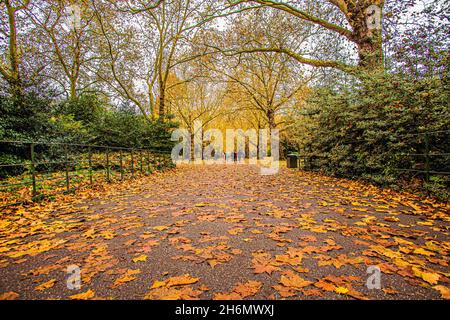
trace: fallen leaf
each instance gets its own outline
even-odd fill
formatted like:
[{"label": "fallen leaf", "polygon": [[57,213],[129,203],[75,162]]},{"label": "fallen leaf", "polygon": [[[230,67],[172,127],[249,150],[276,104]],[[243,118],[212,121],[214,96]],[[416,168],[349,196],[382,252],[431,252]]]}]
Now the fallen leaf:
[{"label": "fallen leaf", "polygon": [[147,255],[141,255],[139,256],[138,256],[132,259],[133,262],[135,263],[139,262],[143,262],[147,261]]},{"label": "fallen leaf", "polygon": [[43,283],[35,288],[35,290],[39,291],[43,291],[49,288],[53,287],[56,282],[56,279],[52,279],[48,281],[44,283]]},{"label": "fallen leaf", "polygon": [[76,300],[86,300],[91,299],[95,296],[95,292],[93,290],[89,289],[89,290],[83,293],[76,294],[68,297],[71,299]]}]

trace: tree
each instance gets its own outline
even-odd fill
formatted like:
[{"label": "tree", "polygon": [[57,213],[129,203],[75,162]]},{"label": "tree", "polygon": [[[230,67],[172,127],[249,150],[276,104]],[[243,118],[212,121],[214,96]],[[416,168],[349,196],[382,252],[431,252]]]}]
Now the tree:
[{"label": "tree", "polygon": [[[243,108],[252,109],[263,115],[264,123],[270,130],[277,128],[282,122],[276,119],[281,117],[283,110],[289,107],[294,98],[314,76],[311,72],[308,76],[306,70],[300,68],[290,61],[289,57],[276,52],[265,51],[261,52],[256,51],[251,54],[241,55],[234,54],[222,56],[209,65],[216,72],[225,76],[226,82],[232,82],[238,86],[229,85],[229,91],[240,91],[242,96],[249,103],[243,104]],[[277,12],[266,12],[262,10],[258,10],[251,15],[242,14],[233,21],[233,26],[223,40],[226,46],[240,46],[260,44],[274,44],[283,45],[288,42],[292,42],[290,38],[285,36],[285,29],[292,29],[303,35],[296,40],[295,45],[299,47],[305,44],[306,40],[310,35],[310,29],[304,25],[292,25],[288,18]],[[250,113],[250,117],[254,118]]]},{"label": "tree", "polygon": [[0,3],[0,9],[6,13],[8,24],[8,31],[2,30],[2,33],[8,40],[7,48],[8,47],[7,55],[0,62],[0,73],[8,83],[12,94],[17,97],[22,95],[23,90],[23,86],[20,67],[21,63],[21,54],[18,42],[17,16],[19,12],[27,8],[29,4],[30,0],[25,0],[15,5],[11,0],[2,0]]},{"label": "tree", "polygon": [[[348,73],[354,74],[363,71],[369,73],[374,73],[383,71],[384,67],[383,60],[383,45],[381,27],[381,18],[385,0],[330,0],[317,2],[316,6],[333,6],[337,16],[334,21],[324,19],[311,13],[312,9],[306,6],[308,1],[300,0],[295,2],[298,6],[293,5],[279,1],[265,0],[229,0],[234,5],[239,5],[251,2],[256,3],[282,11],[296,18],[306,22],[314,24],[337,34],[355,46],[358,54],[358,62],[356,66],[339,61],[333,60],[327,60],[313,59],[299,54],[287,47],[282,47],[276,46],[245,48],[239,51],[248,53],[257,52],[277,52],[284,53],[302,63],[316,67],[329,67],[338,69]],[[301,8],[302,3],[305,7]]]},{"label": "tree", "polygon": [[[225,95],[224,88],[222,88],[216,84],[210,83],[204,80],[198,80],[183,84],[180,94],[172,102],[174,114],[180,122],[181,126],[187,128],[191,135],[192,140],[197,130],[195,129],[205,131],[212,122],[220,117],[224,116],[226,112],[223,107],[223,100]],[[195,127],[195,122],[201,121],[201,126],[198,128]]]},{"label": "tree", "polygon": [[[61,84],[70,99],[77,99],[80,94],[86,89],[91,86],[93,81],[88,80],[89,76],[87,66],[88,63],[96,58],[95,54],[91,50],[94,40],[90,29],[91,27],[92,13],[87,2],[83,0],[74,5],[69,5],[69,1],[47,1],[34,4],[26,11],[29,17],[40,32],[40,38],[43,44],[47,45],[41,51],[42,59],[48,60],[52,67],[51,72],[47,72],[46,76]],[[75,12],[69,13],[70,8]]]},{"label": "tree", "polygon": [[[102,75],[113,87],[111,80],[120,86],[114,88],[124,97],[131,100],[144,112],[154,118],[158,115],[163,118],[167,113],[167,101],[170,76],[178,66],[193,59],[189,51],[190,39],[201,25],[205,24],[204,15],[210,10],[202,1],[186,0],[177,0],[173,1],[159,1],[149,5],[139,2],[137,7],[135,1],[110,1],[114,6],[103,5],[100,1],[95,2],[94,8],[99,26],[99,31],[106,41],[104,47],[112,74],[112,80]],[[134,59],[139,62],[139,66],[130,64],[119,63],[127,55],[134,55]],[[136,85],[128,76],[133,76],[135,82],[139,82],[138,86],[141,92],[137,92]],[[121,28],[113,25],[112,20],[117,21]],[[129,48],[132,41],[137,45],[133,48]],[[117,65],[121,64],[122,70],[118,69]],[[116,16],[119,11],[121,17]],[[135,76],[139,74],[139,81]]]},{"label": "tree", "polygon": [[399,1],[387,2],[386,7],[387,14],[384,25],[386,61],[386,65],[390,72],[400,73],[412,79],[432,78],[437,76],[442,79],[449,79],[450,63],[448,52],[450,47],[450,40],[448,36],[448,31],[450,27],[450,18],[444,8],[446,4],[444,0],[431,0],[423,1],[422,5],[417,5],[418,0],[399,3]]}]

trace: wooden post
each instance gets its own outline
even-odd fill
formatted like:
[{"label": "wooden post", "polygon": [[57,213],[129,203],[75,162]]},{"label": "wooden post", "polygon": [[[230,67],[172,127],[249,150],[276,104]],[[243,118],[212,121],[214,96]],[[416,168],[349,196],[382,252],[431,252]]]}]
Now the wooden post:
[{"label": "wooden post", "polygon": [[123,170],[123,164],[122,153],[122,149],[119,150],[120,166],[120,170],[121,180],[123,180],[124,173]]},{"label": "wooden post", "polygon": [[132,179],[134,176],[134,150],[132,147],[131,152],[131,167]]},{"label": "wooden post", "polygon": [[89,147],[88,152],[88,162],[89,170],[88,168],[89,172],[89,180],[91,185],[93,184],[92,169],[92,156],[91,147]]},{"label": "wooden post", "polygon": [[150,153],[147,149],[147,170],[150,175]]},{"label": "wooden post", "polygon": [[31,162],[31,166],[32,184],[32,193],[33,197],[37,195],[36,181],[35,164],[35,156],[34,147],[35,147],[34,143],[32,143],[30,144]]},{"label": "wooden post", "polygon": [[429,138],[428,133],[425,133],[425,172],[426,170],[425,175],[426,181],[429,182],[429,173],[430,169],[429,156],[430,151],[429,144]]},{"label": "wooden post", "polygon": [[140,171],[142,174],[143,170],[143,159],[142,150],[140,150]]},{"label": "wooden post", "polygon": [[106,158],[107,164],[106,162],[107,178],[107,182],[110,182],[110,173],[109,156],[109,149],[107,146],[106,151]]},{"label": "wooden post", "polygon": [[69,191],[70,187],[69,173],[68,150],[66,143],[64,146],[65,154],[65,162],[66,166],[65,167],[66,185],[66,191]]}]

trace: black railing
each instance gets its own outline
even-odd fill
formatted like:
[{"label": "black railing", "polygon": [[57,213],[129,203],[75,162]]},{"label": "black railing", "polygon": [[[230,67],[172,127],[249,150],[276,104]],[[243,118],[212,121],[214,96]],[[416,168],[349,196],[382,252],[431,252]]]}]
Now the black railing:
[{"label": "black railing", "polygon": [[59,193],[73,191],[82,186],[89,185],[102,181],[110,182],[134,177],[139,174],[149,174],[170,165],[170,152],[161,150],[94,145],[40,142],[8,141],[0,141],[0,208],[36,200],[55,195]]},{"label": "black railing", "polygon": [[[385,138],[386,148],[392,152],[394,162],[403,166],[401,167],[396,167],[392,169],[399,172],[410,173],[414,175],[422,174],[427,182],[432,175],[450,176],[450,149],[449,136],[450,130],[440,130],[434,131],[415,133],[408,133],[396,135],[389,135]],[[328,156],[324,154],[315,154],[307,151],[298,153],[299,168],[303,170],[317,171],[321,169],[321,161],[327,161]],[[357,146],[358,144],[380,142],[380,139],[371,139],[363,138],[359,140],[342,140],[338,145],[348,145]],[[408,152],[398,152],[399,149],[406,149],[411,150]]]}]

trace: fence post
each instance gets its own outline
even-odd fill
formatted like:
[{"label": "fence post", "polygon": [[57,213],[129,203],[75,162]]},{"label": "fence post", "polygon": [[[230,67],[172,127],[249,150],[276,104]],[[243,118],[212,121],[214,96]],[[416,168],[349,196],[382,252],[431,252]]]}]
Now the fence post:
[{"label": "fence post", "polygon": [[425,133],[425,168],[426,174],[425,178],[428,183],[429,179],[429,173],[430,169],[429,156],[430,151],[429,144],[429,138],[428,133]]},{"label": "fence post", "polygon": [[34,143],[32,143],[30,144],[31,162],[31,166],[32,184],[32,195],[33,197],[37,195],[36,181],[35,164],[35,156],[34,147],[35,147]]},{"label": "fence post", "polygon": [[110,182],[110,172],[109,155],[109,147],[107,147],[106,150],[106,160],[107,164],[106,162],[107,178],[107,182]]},{"label": "fence post", "polygon": [[91,185],[93,184],[92,169],[92,156],[91,147],[89,147],[88,152],[88,157],[89,173],[89,180]]},{"label": "fence post", "polygon": [[134,176],[134,148],[132,148],[131,151],[131,165],[132,179]]},{"label": "fence post", "polygon": [[64,145],[65,157],[65,162],[66,166],[65,167],[66,185],[66,191],[69,191],[70,187],[69,174],[69,168],[68,155],[68,151],[67,144]]},{"label": "fence post", "polygon": [[150,153],[148,149],[147,151],[147,169],[149,175],[150,173]]},{"label": "fence post", "polygon": [[120,164],[120,168],[121,180],[123,180],[123,174],[124,176],[123,169],[123,164],[122,153],[122,149],[119,150]]}]

